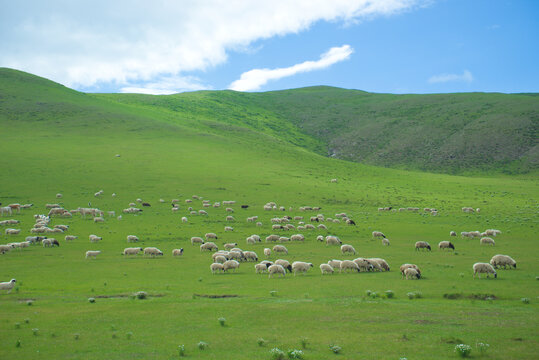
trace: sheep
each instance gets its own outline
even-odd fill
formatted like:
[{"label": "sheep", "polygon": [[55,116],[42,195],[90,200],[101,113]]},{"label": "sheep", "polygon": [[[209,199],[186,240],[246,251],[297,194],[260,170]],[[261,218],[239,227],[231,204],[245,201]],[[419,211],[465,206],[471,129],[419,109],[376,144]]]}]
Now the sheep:
[{"label": "sheep", "polygon": [[122,209],[123,213],[132,213],[130,214],[141,212],[144,210],[134,207],[128,207],[130,208]]},{"label": "sheep", "polygon": [[384,270],[384,269],[377,260],[363,258],[363,260],[369,264],[369,271],[378,271],[383,272]]},{"label": "sheep", "polygon": [[137,236],[133,235],[127,235],[127,241],[128,243],[133,242],[138,242],[139,240],[139,238]]},{"label": "sheep", "polygon": [[261,273],[267,272],[268,267],[272,265],[271,264],[265,263],[254,264],[255,270],[256,274]]},{"label": "sheep", "polygon": [[283,253],[288,254],[288,251],[286,247],[282,245],[275,245],[272,250],[277,253],[278,252],[279,252]]},{"label": "sheep", "polygon": [[[27,236],[25,239],[25,241],[27,241],[33,244],[41,242],[44,238],[45,237],[37,236]],[[72,236],[74,235],[69,235]],[[68,237],[67,235],[66,237]]]},{"label": "sheep", "polygon": [[457,236],[456,232],[454,231],[450,231],[450,236]]},{"label": "sheep", "polygon": [[386,237],[382,232],[378,231],[374,231],[373,230],[372,235],[374,238],[379,237],[386,238]]},{"label": "sheep", "polygon": [[204,209],[203,211],[202,209],[198,211],[199,215],[208,215],[208,214]]},{"label": "sheep", "polygon": [[[314,225],[310,224],[305,224],[304,228],[307,229],[313,230],[316,229]],[[298,229],[299,231],[299,226]]]},{"label": "sheep", "polygon": [[441,241],[438,245],[440,250],[445,249],[450,249],[448,248],[455,250],[455,248],[453,244],[449,241]]},{"label": "sheep", "polygon": [[321,241],[320,242],[324,241],[324,236],[322,235],[318,235],[317,237],[317,241]]},{"label": "sheep", "polygon": [[92,242],[97,242],[101,240],[103,240],[101,239],[103,238],[96,235],[93,234],[89,235],[89,240]]},{"label": "sheep", "polygon": [[405,270],[409,268],[411,268],[415,269],[418,273],[420,276],[421,272],[418,266],[414,264],[409,264],[408,263],[401,265],[400,270],[400,271],[402,275],[403,280],[405,275]]},{"label": "sheep", "polygon": [[329,235],[327,236],[326,237],[326,245],[342,245],[342,242],[337,236]]},{"label": "sheep", "polygon": [[143,248],[139,247],[132,247],[130,248],[125,248],[122,254],[123,255],[136,255],[142,251],[143,251]]},{"label": "sheep", "polygon": [[21,231],[21,229],[15,229],[9,228],[5,230],[5,234],[8,235],[18,235]]},{"label": "sheep", "polygon": [[473,213],[475,210],[471,207],[463,207],[462,210],[463,212],[468,213]]},{"label": "sheep", "polygon": [[357,258],[352,261],[357,264],[360,270],[360,271],[364,271],[366,272],[371,271],[375,268],[374,267],[371,262],[363,258]]},{"label": "sheep", "polygon": [[340,269],[340,265],[342,261],[341,260],[337,260],[333,259],[333,260],[328,261],[328,266],[329,264],[332,268],[336,269]]},{"label": "sheep", "polygon": [[181,249],[173,249],[172,251],[172,255],[175,256],[179,256],[183,255],[183,248],[179,248]]},{"label": "sheep", "polygon": [[246,261],[250,261],[250,260],[254,261],[258,261],[258,257],[256,253],[252,251],[245,251],[243,254],[244,257]]},{"label": "sheep", "polygon": [[212,254],[212,260],[213,258],[214,262],[218,262],[216,260],[218,256],[221,256],[225,258],[225,262],[227,260],[229,260],[229,252],[227,251],[220,250]]},{"label": "sheep", "polygon": [[224,265],[220,263],[212,263],[210,266],[210,269],[213,275],[214,274],[217,272],[224,272]]},{"label": "sheep", "polygon": [[328,230],[327,226],[323,224],[320,224],[316,227],[319,229]]},{"label": "sheep", "polygon": [[187,217],[182,217],[181,220],[183,223],[187,223],[188,221]]},{"label": "sheep", "polygon": [[408,268],[404,270],[404,274],[407,280],[413,279],[415,277],[416,279],[420,279],[421,277],[420,273],[415,269],[411,267]]},{"label": "sheep", "polygon": [[244,259],[244,256],[242,251],[230,251],[228,254],[229,259],[232,259],[240,261]]},{"label": "sheep", "polygon": [[279,242],[290,242],[291,239],[287,237],[281,237],[283,236],[279,237]]},{"label": "sheep", "polygon": [[276,265],[280,265],[285,269],[292,273],[292,267],[290,263],[287,260],[279,259],[274,262]]},{"label": "sheep", "polygon": [[0,245],[0,254],[3,254],[10,251],[14,248],[12,245]]},{"label": "sheep", "polygon": [[116,215],[115,216],[115,211],[107,211],[108,216],[111,217],[115,217]]},{"label": "sheep", "polygon": [[217,251],[218,249],[217,245],[215,243],[211,242],[207,242],[201,245],[200,246],[200,252],[208,250],[209,251]]},{"label": "sheep", "polygon": [[431,251],[431,247],[428,242],[424,241],[417,241],[415,244],[415,249],[416,251],[420,249],[428,249],[426,250]]},{"label": "sheep", "polygon": [[297,272],[303,273],[305,274],[309,269],[313,267],[313,264],[311,263],[304,262],[300,261],[296,261],[292,263],[292,268],[294,275],[295,276]]},{"label": "sheep", "polygon": [[490,245],[495,246],[495,242],[492,238],[488,237],[484,237],[480,239],[480,244],[483,245]]},{"label": "sheep", "polygon": [[90,250],[85,253],[85,258],[87,259],[92,257],[95,258],[102,252],[100,251],[98,251]]},{"label": "sheep", "polygon": [[225,243],[223,246],[225,250],[230,250],[238,245],[237,243]]},{"label": "sheep", "polygon": [[221,255],[217,255],[214,259],[214,262],[223,264],[224,263],[228,260],[225,256]]},{"label": "sheep", "polygon": [[383,238],[382,241],[382,245],[386,246],[390,246],[390,242],[387,238]]},{"label": "sheep", "polygon": [[218,239],[217,235],[214,233],[206,233],[205,236],[206,240],[211,239]]},{"label": "sheep", "polygon": [[490,274],[494,274],[494,278],[497,278],[497,274],[494,268],[491,264],[487,263],[475,263],[473,266],[473,276],[474,280],[477,273],[479,278],[481,273],[486,273],[488,279],[489,275]]},{"label": "sheep", "polygon": [[8,295],[14,287],[16,282],[16,279],[12,279],[8,282],[1,282],[0,285],[0,290],[7,290]]},{"label": "sheep", "polygon": [[101,222],[105,222],[105,219],[102,217],[94,217],[93,219],[94,223]]},{"label": "sheep", "polygon": [[265,239],[266,242],[271,242],[278,241],[280,237],[281,236],[273,234],[268,236]]},{"label": "sheep", "polygon": [[284,278],[286,274],[285,268],[281,265],[275,264],[268,266],[268,273],[269,273],[268,277],[270,278],[275,274],[281,274]]},{"label": "sheep", "polygon": [[145,247],[143,251],[143,255],[149,255],[152,257],[159,256],[163,256],[163,252],[157,248],[155,247]]},{"label": "sheep", "polygon": [[199,244],[203,244],[206,242],[200,237],[191,237],[191,243],[192,245]]},{"label": "sheep", "polygon": [[[390,271],[390,268],[388,264],[384,259],[378,258],[370,258],[365,260],[372,262],[376,262],[380,268],[386,271]],[[380,271],[382,271],[381,269]]]},{"label": "sheep", "polygon": [[500,255],[500,254],[493,256],[489,263],[496,269],[502,265],[505,270],[506,266],[512,267],[516,269],[517,265],[516,266],[516,261],[509,256],[507,255]]},{"label": "sheep", "polygon": [[19,224],[20,222],[19,220],[13,219],[7,219],[9,220],[0,221],[0,225],[12,225]]},{"label": "sheep", "polygon": [[332,266],[324,263],[319,265],[322,275],[327,274],[333,274],[334,272],[334,270]]},{"label": "sheep", "polygon": [[340,272],[343,272],[344,269],[345,273],[347,270],[354,270],[358,272],[360,271],[359,267],[354,261],[348,260],[342,260],[340,264]]},{"label": "sheep", "polygon": [[66,235],[65,237],[65,241],[72,241],[78,239],[78,236],[72,235]]},{"label": "sheep", "polygon": [[355,249],[352,245],[345,244],[341,246],[341,251],[343,255],[346,253],[353,253],[354,255],[356,254],[356,250]]},{"label": "sheep", "polygon": [[225,272],[229,270],[230,269],[234,269],[234,272],[236,272],[236,269],[239,268],[240,264],[238,261],[234,260],[228,260],[222,265],[223,267],[223,269]]},{"label": "sheep", "polygon": [[272,224],[272,230],[281,230],[285,228],[283,226],[278,224],[274,224],[273,226]]},{"label": "sheep", "polygon": [[59,247],[60,246],[58,241],[54,238],[47,238],[42,240],[42,243],[44,247],[54,247],[55,245]]},{"label": "sheep", "polygon": [[263,223],[259,221],[259,222],[256,223],[257,228],[258,227],[262,227],[263,225]]},{"label": "sheep", "polygon": [[58,204],[45,204],[45,208],[50,209],[55,208],[59,208],[62,207]]},{"label": "sheep", "polygon": [[264,248],[264,254],[267,258],[271,257],[271,249],[267,248]]}]

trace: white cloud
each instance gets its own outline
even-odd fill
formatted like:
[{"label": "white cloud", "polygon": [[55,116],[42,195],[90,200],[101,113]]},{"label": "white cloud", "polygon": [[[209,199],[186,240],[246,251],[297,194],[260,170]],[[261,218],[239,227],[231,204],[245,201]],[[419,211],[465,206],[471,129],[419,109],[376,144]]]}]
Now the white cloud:
[{"label": "white cloud", "polygon": [[176,76],[170,77],[163,77],[154,82],[145,83],[141,86],[128,86],[120,88],[120,92],[125,93],[135,93],[159,95],[166,95],[186,91],[207,90],[211,88],[211,87],[201,84],[199,79],[195,77],[185,76],[186,77]]},{"label": "white cloud", "polygon": [[167,76],[180,77],[195,71],[203,71],[226,62],[228,52],[248,48],[254,41],[304,31],[318,21],[334,21],[351,22],[380,15],[387,16],[425,4],[428,0],[208,0],[201,1],[181,0],[176,1],[158,0],[151,2],[143,0],[105,0],[83,1],[53,0],[4,1],[0,13],[0,66],[11,67],[37,74],[75,88],[94,87],[100,84],[114,84],[119,87],[143,87],[139,83],[152,82],[157,77]]},{"label": "white cloud", "polygon": [[467,70],[466,70],[461,74],[438,74],[440,75],[431,76],[428,80],[429,83],[436,83],[457,82],[464,82],[469,83],[473,82],[474,78],[471,72]]},{"label": "white cloud", "polygon": [[298,73],[310,72],[311,71],[326,68],[338,62],[348,59],[353,52],[353,49],[348,45],[344,45],[340,47],[333,47],[327,52],[321,55],[319,61],[308,61],[285,68],[267,69],[255,69],[242,73],[239,79],[230,84],[229,89],[240,91],[248,91],[257,90],[271,80],[275,80],[294,75]]}]

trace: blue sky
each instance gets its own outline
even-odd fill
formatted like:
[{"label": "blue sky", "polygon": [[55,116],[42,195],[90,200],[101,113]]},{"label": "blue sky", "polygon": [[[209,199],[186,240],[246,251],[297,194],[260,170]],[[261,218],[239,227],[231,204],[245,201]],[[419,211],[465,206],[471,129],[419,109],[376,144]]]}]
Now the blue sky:
[{"label": "blue sky", "polygon": [[388,93],[431,93],[480,91],[493,92],[539,92],[539,1],[465,0],[343,0],[250,1],[246,0],[156,1],[151,2],[131,0],[76,2],[65,0],[11,2],[0,0],[0,66],[16,68],[46,77],[78,90],[92,92],[139,92],[161,94],[204,89],[232,89],[242,91],[267,91],[317,85],[326,85]]}]

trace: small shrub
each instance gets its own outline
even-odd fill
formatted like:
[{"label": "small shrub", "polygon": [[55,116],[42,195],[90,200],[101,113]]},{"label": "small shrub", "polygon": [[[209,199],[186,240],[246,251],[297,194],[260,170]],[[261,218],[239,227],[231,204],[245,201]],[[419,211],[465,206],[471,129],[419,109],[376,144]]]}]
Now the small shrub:
[{"label": "small shrub", "polygon": [[337,345],[330,345],[329,347],[332,352],[336,354],[338,354],[342,351],[342,347],[341,347]]},{"label": "small shrub", "polygon": [[300,340],[301,344],[303,349],[306,349],[308,344],[309,344],[309,339],[306,337],[302,337]]},{"label": "small shrub", "polygon": [[80,334],[76,333],[73,335],[75,340],[79,340],[80,336]]},{"label": "small shrub", "polygon": [[17,348],[21,347],[21,340],[19,340],[21,339],[17,340],[15,345]]},{"label": "small shrub", "polygon": [[472,348],[470,345],[464,344],[457,344],[454,349],[454,350],[457,354],[463,358],[465,358],[469,356],[471,354]]},{"label": "small shrub", "polygon": [[409,292],[406,294],[409,299],[414,299],[415,297],[415,293],[411,292]]},{"label": "small shrub", "polygon": [[285,360],[285,354],[283,351],[278,348],[273,348],[268,352],[270,352],[271,358],[274,360]]},{"label": "small shrub", "polygon": [[16,329],[20,329],[21,324],[19,323],[21,322],[17,322],[16,324],[15,322],[15,327]]},{"label": "small shrub", "polygon": [[37,336],[39,333],[39,329],[37,328],[33,328],[32,331],[34,336]]},{"label": "small shrub", "polygon": [[179,357],[184,357],[185,355],[185,345],[181,344],[183,345],[179,345],[178,348]]},{"label": "small shrub", "polygon": [[304,356],[303,351],[295,349],[291,350],[288,350],[287,355],[289,359],[304,359]]},{"label": "small shrub", "polygon": [[209,345],[209,344],[203,341],[200,341],[197,345],[197,347],[201,350],[205,350]]},{"label": "small shrub", "polygon": [[366,290],[365,292],[367,297],[370,297],[372,292],[371,290]]},{"label": "small shrub", "polygon": [[388,299],[394,298],[394,292],[391,290],[387,290],[386,289],[385,294]]},{"label": "small shrub", "polygon": [[524,304],[528,304],[530,303],[530,299],[528,298],[521,298],[521,300]]},{"label": "small shrub", "polygon": [[478,350],[480,354],[485,354],[487,351],[489,347],[489,344],[480,342],[478,342],[477,344],[476,342],[476,347]]},{"label": "small shrub", "polygon": [[148,296],[148,294],[144,291],[140,291],[136,293],[135,294],[135,298],[138,299],[143,300],[141,299],[146,299]]},{"label": "small shrub", "polygon": [[91,303],[95,303],[95,298],[91,297],[87,299],[89,300],[88,301]]},{"label": "small shrub", "polygon": [[133,333],[131,332],[127,332],[126,335],[126,337],[128,340],[132,338]]},{"label": "small shrub", "polygon": [[202,276],[201,278],[200,276],[198,279],[198,282],[202,282],[203,280]]},{"label": "small shrub", "polygon": [[270,294],[272,297],[276,297],[277,295],[277,291],[276,290],[272,290],[271,292],[270,290]]},{"label": "small shrub", "polygon": [[220,317],[218,320],[220,325],[223,327],[225,326],[226,320],[224,317]]},{"label": "small shrub", "polygon": [[27,325],[30,321],[30,318],[29,320],[28,318],[24,320]]},{"label": "small shrub", "polygon": [[411,292],[407,293],[407,297],[410,299],[422,298],[422,293],[418,291],[416,292]]},{"label": "small shrub", "polygon": [[28,306],[32,306],[34,301],[32,300],[27,300],[26,303]]},{"label": "small shrub", "polygon": [[262,338],[258,338],[257,341],[258,346],[261,347],[265,346],[266,342],[266,340]]}]

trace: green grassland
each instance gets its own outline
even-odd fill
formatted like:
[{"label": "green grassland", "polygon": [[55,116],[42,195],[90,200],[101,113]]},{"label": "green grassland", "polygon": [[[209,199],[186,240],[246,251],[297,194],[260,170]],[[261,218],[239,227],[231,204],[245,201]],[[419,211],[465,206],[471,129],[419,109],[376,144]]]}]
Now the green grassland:
[{"label": "green grassland", "polygon": [[[90,218],[54,219],[51,223],[71,226],[66,234],[48,234],[60,240],[58,249],[35,246],[0,255],[0,281],[16,278],[19,284],[10,294],[0,293],[0,359],[165,359],[178,358],[178,345],[185,344],[187,359],[270,359],[269,349],[301,349],[301,338],[308,338],[305,359],[409,359],[458,358],[452,348],[462,342],[474,346],[471,358],[514,359],[535,359],[539,345],[539,265],[537,261],[538,181],[533,172],[525,176],[496,175],[467,177],[389,169],[333,159],[320,155],[325,142],[302,131],[301,127],[268,110],[270,105],[246,102],[235,108],[216,103],[212,93],[165,96],[82,94],[29,74],[3,69],[0,73],[0,203],[34,203],[34,207],[8,217],[20,220],[21,235],[1,235],[1,243],[23,241],[34,223],[33,214],[46,213],[45,204],[58,202],[69,209],[91,205],[118,214],[138,197],[153,205],[137,215],[123,213],[123,220],[107,217],[105,223],[94,223]],[[285,215],[309,217],[321,213],[330,217],[345,211],[358,225],[327,223],[328,231],[305,229],[306,243],[286,243],[290,253],[281,258],[313,262],[314,268],[305,275],[271,279],[254,273],[253,263],[242,263],[237,273],[211,275],[211,257],[190,244],[189,238],[213,231],[220,235],[217,244],[236,241],[243,250],[255,250],[260,258],[266,243],[247,245],[244,239],[251,234],[270,235],[272,217]],[[321,275],[317,265],[332,259],[353,259],[340,254],[339,247],[329,247],[315,240],[317,235],[334,234],[357,249],[361,257],[383,257],[391,265],[391,272]],[[519,262],[516,270],[498,270],[498,279],[472,279],[472,263],[489,261],[494,254],[508,254]],[[206,208],[209,216],[189,215],[185,201],[195,194],[212,201],[235,200],[234,224],[225,222],[226,208]],[[165,253],[161,258],[122,257],[128,233],[141,237],[140,246],[156,246]],[[449,231],[484,230],[488,228],[502,229],[494,247],[479,246],[479,239],[449,238]],[[403,281],[397,267],[406,262],[419,265],[425,278],[418,281]],[[380,207],[436,207],[440,214],[376,211]],[[392,242],[389,248],[372,239],[371,231],[382,230]],[[415,252],[414,243],[419,240],[430,241],[433,252]],[[439,251],[436,245],[441,240],[453,240],[457,251]],[[287,211],[263,211],[263,205],[273,200]],[[475,348],[476,341],[491,344],[484,357]],[[96,260],[83,258],[86,250],[102,250]],[[459,209],[464,206],[480,207],[481,213],[465,214]],[[180,211],[171,212],[170,199],[181,198]],[[246,222],[246,217],[258,215],[264,227]],[[141,300],[129,296],[138,291],[147,291],[150,298]],[[171,257],[172,248],[185,248],[183,257]],[[298,209],[306,205],[323,207],[317,213]],[[101,243],[89,243],[88,234],[103,236]],[[340,345],[343,352],[334,356],[328,345]],[[421,292],[422,298],[408,300],[408,292]],[[66,244],[64,235],[78,235],[79,239]],[[210,344],[205,351],[195,347],[200,340]],[[236,295],[224,298],[210,298],[196,295]],[[226,97],[239,95],[225,91],[220,101],[226,103]],[[202,209],[201,200],[193,200],[193,209]],[[385,298],[385,290],[393,290],[395,298]],[[225,224],[235,227],[233,232],[223,232]],[[105,193],[97,199],[93,194],[102,188]],[[221,316],[227,319],[224,327],[217,321]],[[267,341],[263,347],[256,343],[260,337]],[[181,223],[181,216],[188,216],[189,223]],[[366,296],[367,289],[381,296]],[[214,105],[200,106],[206,100]]]}]

